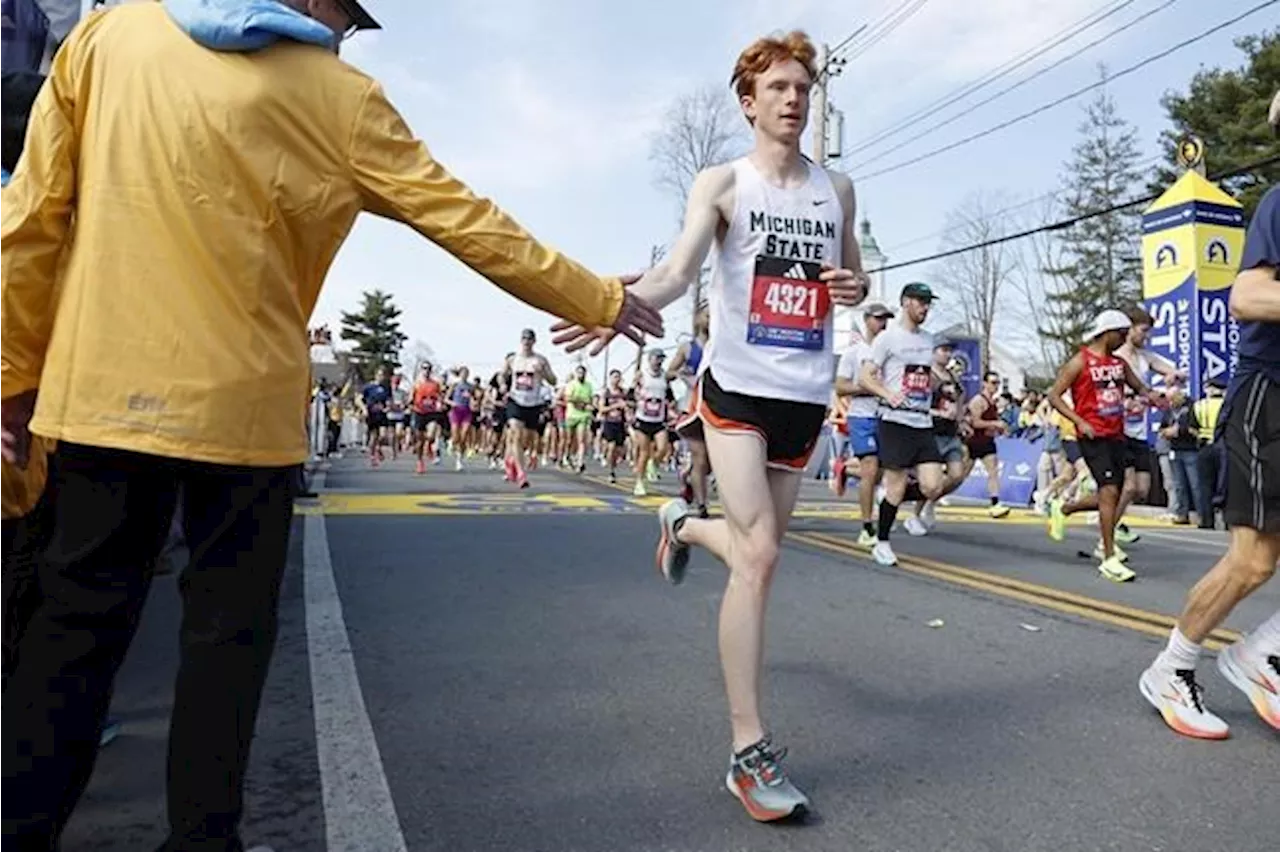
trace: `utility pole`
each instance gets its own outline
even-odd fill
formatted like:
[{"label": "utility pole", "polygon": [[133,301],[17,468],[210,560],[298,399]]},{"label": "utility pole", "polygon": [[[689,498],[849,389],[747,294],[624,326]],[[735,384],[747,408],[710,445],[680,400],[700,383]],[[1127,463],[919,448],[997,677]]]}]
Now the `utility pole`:
[{"label": "utility pole", "polygon": [[810,116],[813,131],[812,148],[812,160],[820,166],[825,164],[827,148],[827,85],[829,78],[828,68],[829,48],[823,43],[818,46],[816,61],[817,77],[811,91]]}]

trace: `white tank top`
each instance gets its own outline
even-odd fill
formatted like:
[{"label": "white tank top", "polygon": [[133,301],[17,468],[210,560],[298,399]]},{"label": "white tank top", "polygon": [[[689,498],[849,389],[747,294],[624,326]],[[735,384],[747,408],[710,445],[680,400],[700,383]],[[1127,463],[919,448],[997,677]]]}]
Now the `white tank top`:
[{"label": "white tank top", "polygon": [[636,420],[652,423],[666,422],[666,398],[668,390],[668,383],[664,375],[654,376],[646,371],[641,377],[636,389]]},{"label": "white tank top", "polygon": [[824,169],[806,160],[810,177],[803,186],[785,191],[765,181],[747,157],[733,161],[735,208],[722,242],[717,246],[710,291],[710,340],[700,364],[700,372],[710,369],[723,390],[757,397],[827,405],[834,376],[832,312],[827,286],[817,279],[823,261],[841,267],[843,211],[831,179]]},{"label": "white tank top", "polygon": [[518,405],[524,407],[535,407],[541,404],[542,374],[541,359],[538,355],[525,356],[517,353],[512,360],[512,381],[509,398]]},{"label": "white tank top", "polygon": [[[1135,406],[1135,410],[1131,412],[1126,408],[1124,431],[1127,437],[1139,441],[1147,442],[1149,436],[1148,411],[1145,406],[1139,409]],[[1140,350],[1135,353],[1134,361],[1130,362],[1130,366],[1138,377],[1145,383],[1149,383],[1152,370],[1150,359],[1144,352]]]}]

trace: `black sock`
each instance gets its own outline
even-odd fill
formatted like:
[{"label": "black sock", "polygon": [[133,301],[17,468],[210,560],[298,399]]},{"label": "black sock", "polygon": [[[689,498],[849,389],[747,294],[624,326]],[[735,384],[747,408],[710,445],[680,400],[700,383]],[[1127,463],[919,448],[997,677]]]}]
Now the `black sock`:
[{"label": "black sock", "polygon": [[990,496],[990,503],[993,507],[999,503],[999,496]]},{"label": "black sock", "polygon": [[890,503],[887,497],[882,500],[879,508],[878,523],[878,540],[882,542],[888,542],[890,538],[890,533],[895,522],[898,509],[898,505]]},{"label": "black sock", "polygon": [[922,501],[925,499],[918,482],[912,482],[907,485],[904,497],[904,501]]},{"label": "black sock", "polygon": [[874,525],[869,521],[863,522],[863,529],[866,534],[871,535],[875,535],[877,531]]}]

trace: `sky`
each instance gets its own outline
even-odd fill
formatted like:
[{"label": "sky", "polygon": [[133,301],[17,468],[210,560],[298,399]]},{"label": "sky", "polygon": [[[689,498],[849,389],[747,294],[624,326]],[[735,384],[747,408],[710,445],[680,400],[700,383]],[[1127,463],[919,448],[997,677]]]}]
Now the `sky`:
[{"label": "sky", "polygon": [[[669,244],[679,230],[676,201],[655,186],[649,147],[672,100],[703,85],[725,85],[739,51],[757,36],[800,27],[816,41],[836,45],[859,26],[898,6],[901,0],[707,0],[626,4],[569,0],[368,0],[384,30],[355,36],[343,46],[343,58],[374,76],[437,159],[478,193],[493,199],[538,238],[604,275],[643,270],[654,244]],[[845,149],[1043,42],[1113,0],[929,0],[889,36],[850,62],[830,86],[831,102],[845,115]],[[402,225],[362,215],[331,270],[312,322],[338,330],[341,311],[356,309],[363,291],[378,288],[394,294],[410,342],[403,356],[410,363],[418,341],[430,346],[439,364],[465,364],[487,375],[516,344],[522,327],[539,331],[539,347],[562,372],[570,360],[552,349],[547,330],[553,318],[516,301]],[[863,154],[832,162],[833,168],[852,167],[860,208],[892,263],[937,251],[948,211],[979,192],[1018,202],[1052,192],[1073,145],[1087,95],[948,153],[884,176],[859,180],[859,162],[933,124],[933,119]],[[1260,0],[1174,0],[1170,6],[984,108],[959,109],[961,119],[861,170],[863,174],[977,132],[1097,80],[1100,61],[1115,72],[1257,5]],[[1108,85],[1122,115],[1135,124],[1144,158],[1156,156],[1158,133],[1168,125],[1158,100],[1167,90],[1183,90],[1198,68],[1240,64],[1233,38],[1274,26],[1279,16],[1274,6]],[[1169,0],[1134,0],[1122,10],[972,99],[976,101]],[[688,326],[688,304],[669,307],[666,347]],[[932,271],[922,266],[888,273],[889,292]],[[612,348],[614,362],[635,357],[635,345],[621,341]]]}]

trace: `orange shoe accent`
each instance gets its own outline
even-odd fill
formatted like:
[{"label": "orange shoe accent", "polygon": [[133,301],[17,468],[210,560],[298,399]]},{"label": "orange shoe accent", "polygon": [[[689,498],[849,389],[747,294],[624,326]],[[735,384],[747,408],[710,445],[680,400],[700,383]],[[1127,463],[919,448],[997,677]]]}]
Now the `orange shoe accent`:
[{"label": "orange shoe accent", "polygon": [[[1170,728],[1178,733],[1191,738],[1211,740],[1224,740],[1230,737],[1229,730],[1218,733],[1208,732],[1183,724],[1172,710],[1160,709],[1160,713],[1163,719]],[[1165,699],[1170,697],[1162,694]]]},{"label": "orange shoe accent", "polygon": [[734,771],[732,783],[728,785],[730,791],[744,807],[751,818],[759,822],[769,822],[789,818],[795,810],[771,810],[760,806],[749,796],[749,790],[755,787],[755,783],[750,777]]}]

